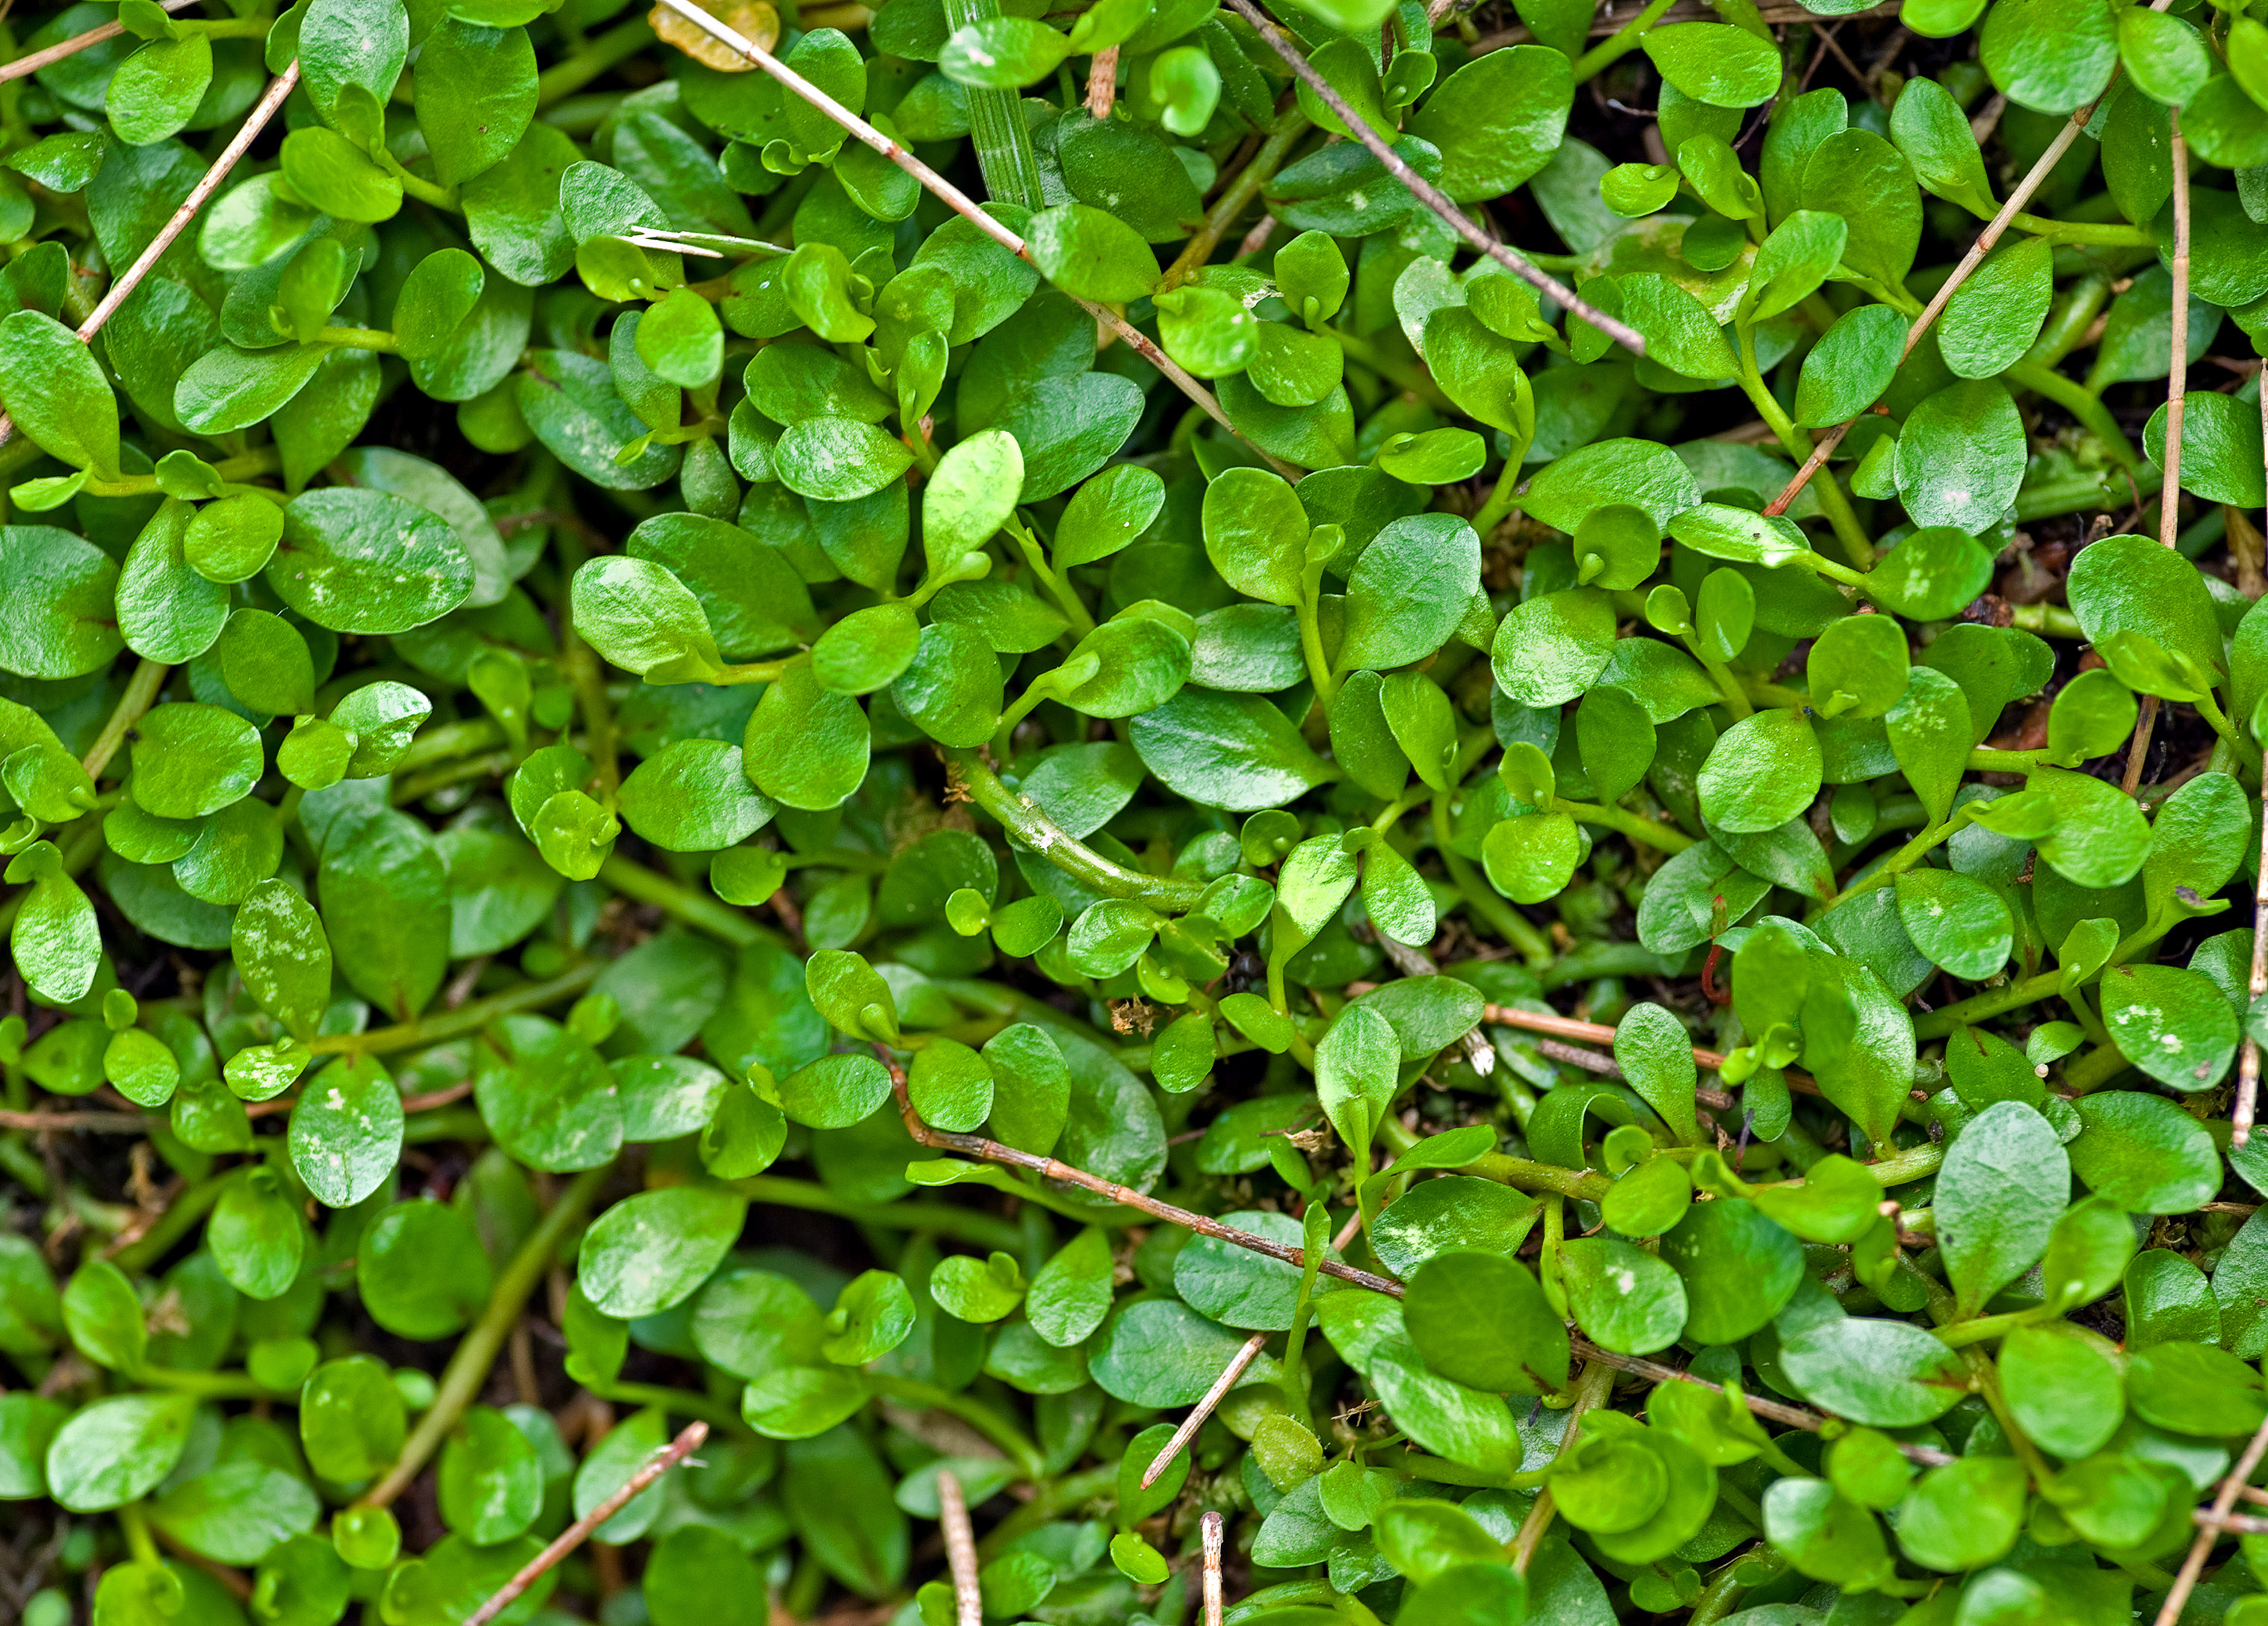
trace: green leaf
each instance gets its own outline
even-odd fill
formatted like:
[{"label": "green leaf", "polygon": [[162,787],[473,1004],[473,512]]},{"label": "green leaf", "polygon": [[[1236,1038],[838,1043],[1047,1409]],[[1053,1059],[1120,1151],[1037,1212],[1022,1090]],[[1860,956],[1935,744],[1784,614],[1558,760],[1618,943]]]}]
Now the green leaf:
[{"label": "green leaf", "polygon": [[1778,52],[1768,41],[1720,24],[1682,24],[1650,30],[1639,42],[1663,77],[1684,95],[1713,107],[1744,108],[1768,101],[1778,89],[1782,70]]},{"label": "green leaf", "polygon": [[1366,1007],[1353,1005],[1344,1011],[1315,1048],[1316,1087],[1324,1112],[1343,1141],[1358,1154],[1366,1152],[1397,1087],[1401,1048],[1391,1026],[1381,1015]]},{"label": "green leaf", "polygon": [[1158,276],[1155,257],[1139,235],[1114,215],[1086,203],[1057,204],[1034,216],[1025,237],[1033,261],[1051,283],[1076,298],[1119,305],[1150,294]]},{"label": "green leaf", "polygon": [[584,1235],[578,1254],[577,1284],[582,1293],[603,1313],[626,1319],[652,1314],[683,1301],[709,1277],[739,1235],[746,1203],[733,1193],[710,1187],[688,1185],[665,1188],[637,1194],[608,1208]]},{"label": "green leaf", "polygon": [[20,309],[0,322],[0,399],[21,430],[43,450],[67,464],[113,481],[121,477],[117,405],[88,347],[53,317]]},{"label": "green leaf", "polygon": [[1403,1323],[1428,1366],[1447,1379],[1488,1391],[1536,1394],[1557,1391],[1565,1383],[1571,1360],[1565,1328],[1528,1267],[1500,1254],[1451,1250],[1432,1256],[1411,1278],[1403,1308]]},{"label": "green leaf", "polygon": [[368,1057],[333,1063],[308,1080],[301,1100],[291,1115],[289,1140],[294,1167],[312,1195],[330,1208],[345,1209],[360,1203],[390,1180],[402,1144],[405,1122],[399,1093],[383,1067]]}]

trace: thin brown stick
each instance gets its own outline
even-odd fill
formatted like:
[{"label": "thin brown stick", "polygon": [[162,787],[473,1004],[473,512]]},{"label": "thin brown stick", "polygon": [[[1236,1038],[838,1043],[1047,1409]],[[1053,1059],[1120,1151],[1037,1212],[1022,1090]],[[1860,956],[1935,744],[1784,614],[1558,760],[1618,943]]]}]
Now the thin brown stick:
[{"label": "thin brown stick", "polygon": [[[1536,1048],[1546,1056],[1607,1077],[1624,1078],[1623,1069],[1613,1056],[1550,1037],[1539,1037]],[[1697,1103],[1720,1109],[1729,1109],[1734,1103],[1734,1098],[1727,1093],[1698,1087],[1695,1091]]]},{"label": "thin brown stick", "polygon": [[1142,1489],[1148,1490],[1165,1472],[1244,1373],[1261,1350],[1269,1334],[1256,1333],[1241,1347],[1205,1394],[1202,1397],[1150,1464],[1139,1483]]},{"label": "thin brown stick", "polygon": [[[114,20],[0,66],[0,83],[26,77],[92,46],[119,36],[124,32],[122,25]],[[184,9],[195,0],[159,0],[164,11],[171,12]]]},{"label": "thin brown stick", "polygon": [[[2074,114],[2041,155],[1909,328],[1901,357],[1902,362],[1911,354],[1954,295],[1989,254],[2011,224],[2056,167],[2093,117],[2097,100]],[[1823,437],[1778,497],[1764,511],[1768,515],[1782,515],[1840,443],[1855,416]],[[2164,3],[2152,8],[2163,11]]]},{"label": "thin brown stick", "polygon": [[1116,97],[1116,79],[1120,58],[1120,47],[1114,45],[1094,53],[1091,61],[1085,104],[1089,114],[1097,121],[1108,121],[1112,114]]},{"label": "thin brown stick", "polygon": [[957,1626],[982,1626],[983,1612],[976,1542],[964,1492],[956,1476],[948,1470],[940,1470],[937,1479],[941,1525],[955,1597]]},{"label": "thin brown stick", "polygon": [[[1045,1158],[972,1134],[939,1130],[924,1123],[911,1104],[905,1071],[884,1045],[874,1048],[889,1072],[902,1121],[910,1137],[924,1146],[962,1154],[1034,1172],[1046,1179],[1073,1184],[1125,1206],[1297,1267],[1304,1267],[1304,1250],[1226,1225],[1216,1219],[1177,1207],[1049,1158]],[[1403,1294],[1402,1284],[1327,1257],[1317,1267],[1323,1274],[1398,1298]]]},{"label": "thin brown stick", "polygon": [[2130,798],[2137,794],[2142,776],[2160,704],[2159,696],[2146,694],[2142,698],[2136,727],[2131,741],[2121,783],[2122,791]]},{"label": "thin brown stick", "polygon": [[[300,66],[296,59],[273,81],[238,132],[137,259],[113,283],[76,334],[82,342],[90,342],[173,245],[298,84]],[[0,412],[0,445],[12,437],[14,426],[9,416]]]},{"label": "thin brown stick", "polygon": [[[2178,541],[2180,478],[2185,409],[2190,275],[2191,206],[2186,147],[2177,107],[2169,107],[2174,246],[2170,266],[2172,309],[2159,536],[2161,546],[2172,549]],[[2160,706],[2157,695],[2145,695],[2121,781],[2124,793],[2133,796],[2140,785]]]},{"label": "thin brown stick", "polygon": [[[1481,228],[1444,193],[1415,172],[1379,133],[1315,70],[1283,29],[1249,0],[1226,0],[1229,5],[1249,22],[1288,67],[1390,174],[1469,244],[1640,357],[1646,354],[1644,338],[1626,324],[1594,308],[1573,291]],[[682,0],[664,0],[675,6]]]},{"label": "thin brown stick", "polygon": [[[2240,1057],[2237,1092],[2232,1115],[2231,1145],[2240,1149],[2247,1145],[2255,1118],[2261,1069],[2261,1046],[2250,1034],[2249,1023]],[[2256,921],[2249,989],[2251,1002],[2257,1003],[2268,990],[2268,822],[2263,822],[2263,857],[2256,893]],[[2268,386],[2262,390],[2263,445],[2268,445]],[[2268,820],[2268,774],[2264,774],[2262,791],[2264,820]]]},{"label": "thin brown stick", "polygon": [[0,1110],[0,1129],[41,1131],[146,1134],[156,1118],[121,1112],[81,1111],[47,1112]]},{"label": "thin brown stick", "polygon": [[1204,1626],[1223,1626],[1224,1615],[1222,1589],[1223,1515],[1216,1511],[1208,1511],[1201,1518],[1201,1531],[1203,1544],[1203,1616]]},{"label": "thin brown stick", "polygon": [[[756,65],[789,91],[841,126],[845,131],[902,169],[998,245],[1035,267],[1025,239],[987,213],[970,196],[908,151],[747,38],[689,0],[659,0],[663,4]],[[1072,296],[1080,305],[1156,367],[1210,417],[1240,440],[1254,445],[1226,415],[1213,394],[1112,307]],[[1254,450],[1285,478],[1296,478],[1300,470],[1255,445]]]},{"label": "thin brown stick", "polygon": [[[1612,1045],[1616,1031],[1613,1027],[1577,1019],[1526,1011],[1514,1007],[1490,1004],[1483,1007],[1482,1021],[1587,1043]],[[1793,1092],[1812,1095],[1821,1093],[1816,1082],[1807,1074],[1787,1070],[1782,1075]],[[1724,1055],[1694,1046],[1692,1052],[1697,1066],[1705,1071],[1720,1069],[1727,1058]],[[1731,1106],[1731,1098],[1718,1092],[1697,1090],[1697,1099],[1710,1106]],[[1597,1071],[1594,1061],[1611,1059],[1604,1057],[1580,1059],[1568,1056],[1558,1058]]]},{"label": "thin brown stick", "polygon": [[483,1626],[504,1610],[542,1575],[574,1550],[626,1504],[700,1446],[709,1434],[709,1424],[696,1420],[638,1469],[622,1486],[557,1537],[468,1617],[464,1626]]},{"label": "thin brown stick", "polygon": [[2176,1626],[2220,1530],[2218,1521],[2228,1519],[2240,1493],[2268,1450],[2268,1421],[2262,1423],[2233,1469],[2222,1481],[2211,1509],[2217,1523],[2200,1528],[2156,1617],[2155,1626]]}]

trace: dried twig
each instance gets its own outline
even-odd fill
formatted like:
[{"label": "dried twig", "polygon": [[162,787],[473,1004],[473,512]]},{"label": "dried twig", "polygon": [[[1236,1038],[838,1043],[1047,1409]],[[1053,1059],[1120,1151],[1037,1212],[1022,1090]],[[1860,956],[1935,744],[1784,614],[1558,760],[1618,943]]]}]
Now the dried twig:
[{"label": "dried twig", "polygon": [[2220,1532],[2219,1521],[2230,1517],[2235,1501],[2268,1449],[2268,1421],[2263,1422],[2233,1469],[2222,1480],[2211,1510],[2217,1523],[2203,1527],[2197,1534],[2156,1618],[2155,1626],[2176,1626]]},{"label": "dried twig", "polygon": [[[1515,1007],[1491,1004],[1483,1006],[1483,1021],[1587,1043],[1611,1046],[1616,1031],[1612,1027],[1572,1018],[1527,1011]],[[1792,1092],[1818,1096],[1819,1085],[1807,1074],[1787,1070],[1782,1075]],[[1694,1046],[1692,1052],[1697,1066],[1704,1070],[1719,1070],[1727,1058],[1724,1055]],[[1697,1090],[1697,1099],[1705,1105],[1730,1107],[1733,1099],[1719,1092]],[[1594,1062],[1608,1057],[1579,1059],[1572,1055],[1557,1057],[1599,1071]]]},{"label": "dried twig", "polygon": [[[1407,976],[1438,975],[1438,968],[1425,951],[1400,943],[1381,931],[1376,933],[1380,945],[1388,959]],[[1497,1059],[1492,1048],[1476,1028],[1466,1033],[1459,1041],[1475,1074],[1484,1078],[1492,1073]]]},{"label": "dried twig", "polygon": [[146,1134],[159,1119],[137,1114],[92,1111],[68,1111],[54,1112],[0,1110],[0,1129],[36,1131],[85,1132]]},{"label": "dried twig", "polygon": [[1085,103],[1087,112],[1097,121],[1106,121],[1111,117],[1116,97],[1116,79],[1120,58],[1120,47],[1114,45],[1094,53],[1091,62]]},{"label": "dried twig", "polygon": [[[124,31],[121,24],[114,20],[0,66],[0,82],[24,77],[85,49],[121,35]],[[177,11],[193,4],[195,0],[159,0],[163,9],[168,12]]]},{"label": "dried twig", "polygon": [[[2232,1116],[2231,1144],[2237,1149],[2247,1145],[2254,1122],[2261,1070],[2261,1046],[2249,1033],[2249,1023],[2240,1057],[2237,1093]],[[2250,1000],[2257,1003],[2268,990],[2268,824],[2263,824],[2263,857],[2256,894],[2256,920],[2250,982]],[[2268,375],[2264,375],[2261,402],[2264,445],[2268,446]],[[2268,775],[2264,775],[2262,792],[2264,818],[2268,818]]]},{"label": "dried twig", "polygon": [[[841,126],[846,132],[906,172],[991,240],[1028,263],[1035,263],[1024,239],[989,214],[972,198],[910,152],[735,30],[688,0],[659,1],[755,64],[789,91]],[[1075,301],[1155,366],[1211,418],[1247,445],[1253,445],[1227,416],[1213,394],[1112,307],[1084,299]],[[1256,446],[1253,449],[1286,478],[1297,478],[1297,468]]]},{"label": "dried twig", "polygon": [[[1125,1206],[1297,1267],[1304,1264],[1303,1249],[1226,1225],[1219,1220],[1177,1207],[1049,1158],[1045,1158],[972,1134],[939,1130],[924,1123],[911,1104],[905,1071],[884,1045],[873,1048],[889,1072],[901,1115],[909,1137],[932,1150],[950,1151],[1035,1173],[1043,1178],[1076,1185]],[[1322,1272],[1359,1286],[1400,1298],[1404,1291],[1400,1283],[1327,1257],[1318,1263]]]},{"label": "dried twig", "polygon": [[[128,269],[114,281],[76,334],[81,342],[87,342],[99,331],[175,241],[223,181],[299,82],[299,66],[296,59],[270,85],[237,133],[182,202]],[[0,413],[0,444],[4,444],[14,434],[11,418]],[[81,37],[92,43],[92,35]]]},{"label": "dried twig", "polygon": [[[2101,99],[2074,114],[2052,140],[1910,327],[1900,360],[1909,357],[1955,294],[1980,265],[2086,128]],[[1778,497],[1764,511],[1768,515],[1782,515],[1840,443],[1855,417],[1826,432]],[[2162,11],[2171,0],[2155,0],[2152,9]]]},{"label": "dried twig", "polygon": [[983,1612],[976,1542],[964,1492],[956,1476],[950,1470],[940,1470],[937,1479],[941,1525],[955,1597],[957,1626],[982,1626]]},{"label": "dried twig", "polygon": [[[1314,68],[1285,31],[1249,0],[1227,0],[1228,4],[1250,23],[1286,65],[1394,178],[1475,249],[1494,261],[1638,356],[1646,354],[1644,338],[1626,324],[1595,309],[1572,290],[1482,229],[1443,192],[1413,170],[1379,133]],[[674,6],[681,0],[665,0]]]},{"label": "dried twig", "polygon": [[[2172,308],[2159,536],[2161,547],[2175,548],[2179,534],[2179,485],[2185,409],[2190,276],[2191,208],[2186,143],[2182,131],[2179,107],[2169,107],[2174,241],[2170,267]],[[2122,791],[2131,797],[2137,792],[2144,772],[2161,702],[2155,695],[2144,695],[2121,782]]]},{"label": "dried twig", "polygon": [[622,1486],[557,1537],[468,1617],[464,1626],[485,1626],[525,1593],[529,1586],[575,1549],[625,1505],[701,1445],[710,1432],[708,1424],[696,1420],[638,1469]]},{"label": "dried twig", "polygon": [[1203,1619],[1205,1626],[1223,1626],[1222,1575],[1223,1515],[1216,1511],[1207,1511],[1200,1520],[1203,1543]]},{"label": "dried twig", "polygon": [[1206,1394],[1202,1397],[1147,1468],[1139,1484],[1147,1490],[1164,1473],[1243,1374],[1262,1349],[1269,1335],[1264,1332],[1253,1334],[1238,1350]]}]

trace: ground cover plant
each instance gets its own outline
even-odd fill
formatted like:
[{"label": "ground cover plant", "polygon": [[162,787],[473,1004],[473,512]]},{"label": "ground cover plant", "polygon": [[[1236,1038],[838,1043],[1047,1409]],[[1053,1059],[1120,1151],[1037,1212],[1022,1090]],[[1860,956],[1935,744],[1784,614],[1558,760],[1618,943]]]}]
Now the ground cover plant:
[{"label": "ground cover plant", "polygon": [[0,1025],[0,1615],[36,1626],[739,1626],[1507,1625],[1989,1626],[2267,1621],[2268,1144],[2250,1136],[2268,980],[2252,930],[2268,678],[2259,350],[2268,333],[2268,24],[2236,7],[2043,0],[1681,4],[893,0],[885,3],[343,0],[85,3],[6,28],[0,85],[0,828],[10,961]]}]

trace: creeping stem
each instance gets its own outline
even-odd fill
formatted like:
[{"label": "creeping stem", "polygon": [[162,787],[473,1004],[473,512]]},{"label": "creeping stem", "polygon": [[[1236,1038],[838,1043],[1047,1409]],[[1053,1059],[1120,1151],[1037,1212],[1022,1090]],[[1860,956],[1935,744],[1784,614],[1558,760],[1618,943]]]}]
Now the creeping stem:
[{"label": "creeping stem", "polygon": [[560,1244],[592,1206],[610,1171],[610,1165],[577,1174],[498,1277],[480,1319],[467,1332],[437,1386],[434,1401],[405,1443],[397,1461],[356,1504],[361,1506],[387,1506],[402,1493],[440,1446],[465,1409],[475,1399],[529,1295],[551,1267]]},{"label": "creeping stem", "polygon": [[952,771],[976,804],[1019,842],[1091,889],[1109,897],[1143,901],[1169,910],[1192,908],[1204,890],[1204,882],[1192,879],[1152,875],[1122,867],[1065,833],[1032,800],[1005,785],[975,749],[948,748],[943,753]]}]

